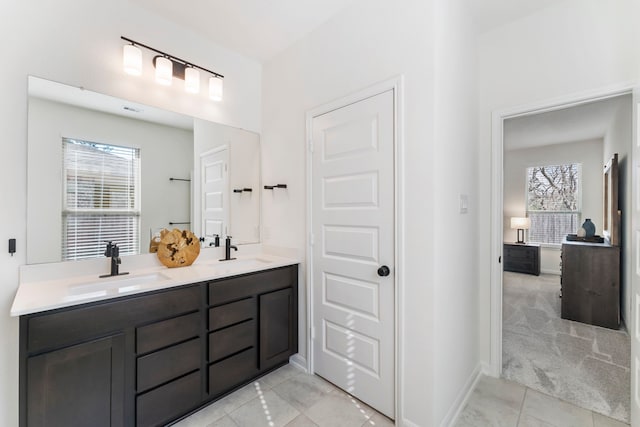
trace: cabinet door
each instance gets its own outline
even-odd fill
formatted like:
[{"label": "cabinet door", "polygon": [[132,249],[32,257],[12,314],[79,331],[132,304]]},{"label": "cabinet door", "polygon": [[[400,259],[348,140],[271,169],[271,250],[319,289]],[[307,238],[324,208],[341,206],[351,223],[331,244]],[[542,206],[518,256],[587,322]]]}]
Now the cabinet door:
[{"label": "cabinet door", "polygon": [[124,426],[124,335],[116,335],[46,353],[27,359],[27,426],[58,426],[62,427],[87,426],[97,427]]},{"label": "cabinet door", "polygon": [[294,308],[293,293],[291,287],[277,291],[260,295],[259,299],[260,325],[259,337],[260,350],[259,367],[261,371],[287,361],[289,357],[297,351],[297,341],[294,335]]}]

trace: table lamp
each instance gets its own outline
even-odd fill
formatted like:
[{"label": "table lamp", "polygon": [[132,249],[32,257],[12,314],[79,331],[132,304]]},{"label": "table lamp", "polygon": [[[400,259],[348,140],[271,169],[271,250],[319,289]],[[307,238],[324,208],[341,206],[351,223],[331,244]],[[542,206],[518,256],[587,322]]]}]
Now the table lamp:
[{"label": "table lamp", "polygon": [[517,229],[517,240],[515,243],[521,244],[525,244],[524,237],[524,230],[530,228],[531,222],[530,218],[520,217],[511,217],[510,222],[510,229]]}]

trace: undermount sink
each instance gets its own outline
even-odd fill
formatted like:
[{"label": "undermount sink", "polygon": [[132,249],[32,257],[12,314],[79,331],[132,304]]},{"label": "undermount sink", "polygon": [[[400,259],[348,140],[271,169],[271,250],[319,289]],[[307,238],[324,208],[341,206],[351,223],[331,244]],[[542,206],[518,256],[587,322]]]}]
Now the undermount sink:
[{"label": "undermount sink", "polygon": [[225,261],[218,261],[209,265],[221,271],[236,271],[244,269],[251,270],[257,268],[263,268],[267,265],[272,263],[271,260],[258,257],[254,257],[250,258],[244,258],[236,259]]},{"label": "undermount sink", "polygon": [[160,272],[143,275],[127,275],[108,277],[85,283],[76,284],[69,287],[69,294],[74,295],[99,294],[105,295],[108,293],[125,293],[137,290],[145,286],[166,280],[169,278]]}]

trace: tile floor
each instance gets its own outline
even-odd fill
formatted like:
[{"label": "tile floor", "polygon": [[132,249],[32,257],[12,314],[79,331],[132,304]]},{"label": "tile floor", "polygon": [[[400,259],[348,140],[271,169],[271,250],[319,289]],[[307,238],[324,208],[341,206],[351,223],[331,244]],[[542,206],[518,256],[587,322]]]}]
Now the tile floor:
[{"label": "tile floor", "polygon": [[395,425],[390,420],[318,376],[309,375],[292,365],[285,365],[190,416],[175,424],[175,427],[339,427],[386,427]]},{"label": "tile floor", "polygon": [[[307,374],[292,365],[287,365],[278,369],[175,424],[175,427],[376,427],[389,427],[395,425],[392,421],[319,377]],[[482,376],[478,382],[454,427],[628,427],[628,425],[594,412],[586,410],[510,381]]]},{"label": "tile floor", "polygon": [[478,382],[454,427],[485,427],[489,426],[504,427],[624,427],[628,425],[595,412],[590,411],[552,397],[516,383],[506,380],[482,376]]}]

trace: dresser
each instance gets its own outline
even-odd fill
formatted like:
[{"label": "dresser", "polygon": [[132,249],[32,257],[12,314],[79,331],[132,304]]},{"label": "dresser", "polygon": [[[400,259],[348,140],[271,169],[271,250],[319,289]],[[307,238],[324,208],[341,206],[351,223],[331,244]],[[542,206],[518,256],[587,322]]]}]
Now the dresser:
[{"label": "dresser", "polygon": [[504,267],[504,271],[523,273],[535,275],[540,275],[540,246],[537,244],[516,244],[504,243],[503,249]]},{"label": "dresser", "polygon": [[618,329],[620,324],[620,247],[606,244],[564,241],[562,245],[561,282],[561,317],[567,319],[609,328]]}]

